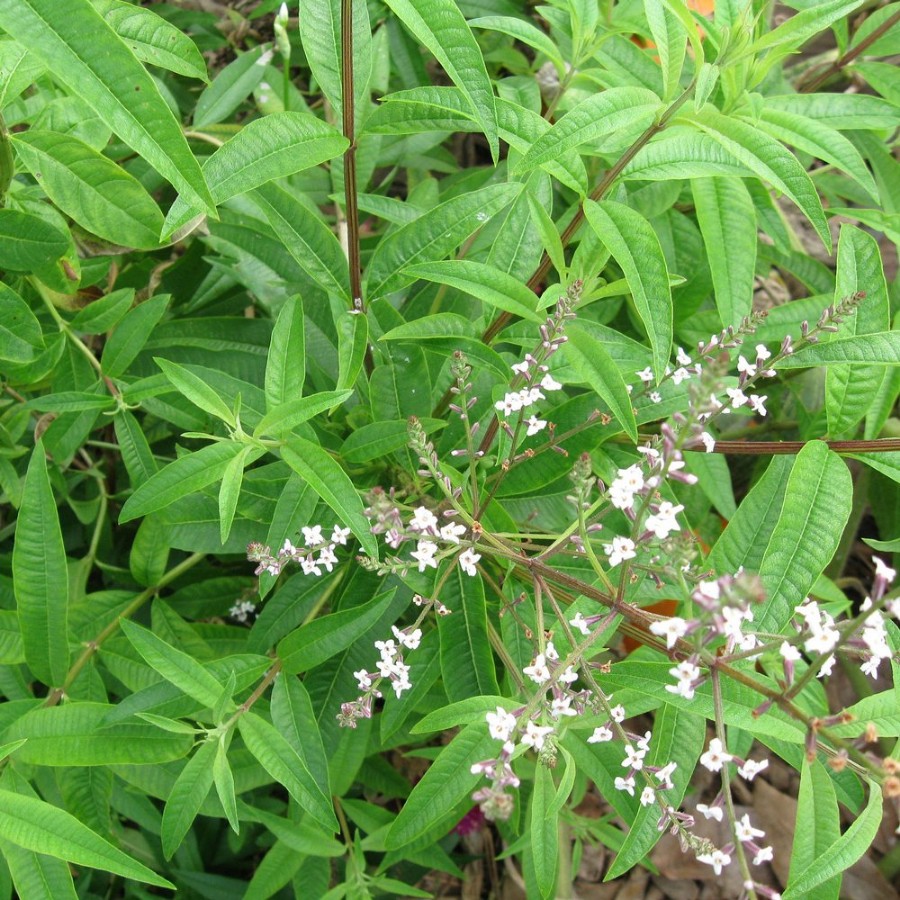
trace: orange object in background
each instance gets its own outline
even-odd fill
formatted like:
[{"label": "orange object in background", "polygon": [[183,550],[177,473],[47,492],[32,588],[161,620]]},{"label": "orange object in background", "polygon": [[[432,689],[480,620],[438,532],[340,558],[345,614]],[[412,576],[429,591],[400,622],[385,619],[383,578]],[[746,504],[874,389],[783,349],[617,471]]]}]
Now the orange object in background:
[{"label": "orange object in background", "polygon": [[[676,600],[672,599],[664,599],[645,607],[641,607],[645,610],[662,616],[669,617],[673,616],[677,609],[678,604]],[[644,643],[639,640],[625,635],[623,638],[623,647],[627,655],[631,653]]]},{"label": "orange object in background", "polygon": [[[709,16],[714,12],[715,6],[715,0],[687,0],[687,7],[691,10],[698,12],[702,16]],[[631,41],[640,47],[650,49],[656,46],[654,42],[648,39],[644,39],[637,35],[632,35]],[[706,35],[701,27],[699,30],[701,39]],[[654,57],[655,61],[659,62],[658,58]]]}]

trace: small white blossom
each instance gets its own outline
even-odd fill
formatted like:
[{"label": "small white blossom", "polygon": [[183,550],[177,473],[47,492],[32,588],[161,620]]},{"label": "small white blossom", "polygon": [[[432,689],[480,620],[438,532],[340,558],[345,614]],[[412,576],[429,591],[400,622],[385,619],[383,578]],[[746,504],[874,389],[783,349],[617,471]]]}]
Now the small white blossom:
[{"label": "small white blossom", "polygon": [[752,781],[756,775],[768,768],[769,762],[767,759],[757,761],[748,759],[737,770],[739,775],[749,781]]},{"label": "small white blossom", "polygon": [[591,736],[587,740],[588,743],[595,743],[608,742],[612,740],[614,736],[612,731],[606,724],[595,728]]},{"label": "small white blossom", "polygon": [[428,567],[437,568],[437,561],[435,558],[435,554],[438,548],[434,542],[420,539],[417,543],[417,550],[411,552],[410,556],[418,562],[418,571],[422,574]]},{"label": "small white blossom", "polygon": [[649,630],[655,635],[666,638],[667,649],[672,649],[678,639],[685,635],[687,628],[687,622],[678,616],[666,619],[659,620],[652,622],[649,626]]},{"label": "small white blossom", "polygon": [[512,371],[516,374],[523,375],[527,373],[530,364],[528,360],[524,360],[523,362],[516,363],[511,366]]},{"label": "small white blossom", "polygon": [[721,742],[718,738],[711,738],[708,749],[700,758],[700,763],[710,771],[715,772],[721,771],[724,764],[732,760],[732,755],[726,752]]},{"label": "small white blossom", "polygon": [[537,434],[547,426],[547,420],[538,419],[534,414],[525,420],[527,427],[526,436],[532,436]]},{"label": "small white blossom", "polygon": [[525,731],[521,738],[521,744],[533,747],[536,751],[540,751],[544,745],[546,736],[553,733],[554,730],[552,726],[539,726],[530,720],[526,726]]},{"label": "small white blossom", "polygon": [[636,555],[634,542],[630,539],[625,537],[618,536],[613,538],[612,544],[604,544],[604,552],[609,556],[609,564],[612,569],[623,562],[635,558]]},{"label": "small white blossom", "polygon": [[582,614],[579,611],[574,618],[569,620],[569,624],[574,628],[586,636],[590,636],[590,630],[588,625]]},{"label": "small white blossom", "polygon": [[472,548],[468,548],[459,555],[459,565],[466,574],[473,577],[477,574],[476,563],[481,559],[481,555],[475,552]]},{"label": "small white blossom", "polygon": [[744,392],[738,388],[729,388],[725,391],[731,401],[731,409],[737,409],[745,405],[748,401],[748,399]]},{"label": "small white blossom", "polygon": [[764,404],[767,399],[767,395],[763,395],[751,394],[749,400],[750,406],[753,411],[762,416],[766,416],[767,412]]},{"label": "small white blossom", "polygon": [[648,530],[652,531],[658,539],[664,539],[671,533],[680,530],[676,517],[684,509],[683,505],[675,505],[668,501],[662,501],[658,507],[657,512],[648,516],[645,523]]},{"label": "small white blossom", "polygon": [[613,721],[620,723],[624,721],[626,716],[624,706],[620,705],[610,708],[610,715]]},{"label": "small white blossom", "polygon": [[411,650],[417,649],[420,644],[422,636],[422,631],[418,628],[408,633],[392,625],[392,631],[396,639],[399,644],[406,647]]},{"label": "small white blossom", "polygon": [[721,874],[722,869],[730,863],[731,859],[730,855],[718,849],[714,849],[711,853],[701,854],[696,857],[698,861],[708,864],[712,867],[716,875]]},{"label": "small white blossom", "polygon": [[756,855],[753,857],[753,865],[759,865],[765,862],[769,862],[773,860],[774,856],[773,847],[768,847],[760,848]]},{"label": "small white blossom", "polygon": [[626,744],[624,749],[626,754],[625,758],[620,765],[629,769],[640,770],[643,768],[643,761],[647,751],[644,749],[634,747],[630,744]]},{"label": "small white blossom", "polygon": [[486,715],[486,720],[488,724],[490,736],[496,740],[507,741],[510,737],[515,729],[517,720],[515,716],[498,706],[495,713],[488,712]]},{"label": "small white blossom", "polygon": [[756,375],[757,366],[751,363],[741,354],[738,359],[737,369],[739,373],[744,374],[749,378],[751,378]]},{"label": "small white blossom", "polygon": [[562,384],[558,382],[548,373],[544,375],[539,385],[546,391],[557,391],[562,389]]},{"label": "small white blossom", "polygon": [[754,828],[750,822],[749,814],[745,814],[735,826],[735,831],[739,841],[744,842],[752,841],[755,838],[765,836],[765,832],[761,830]]},{"label": "small white blossom", "polygon": [[660,392],[656,391],[652,391],[648,393],[648,397],[652,403],[657,404],[661,403],[662,399]]},{"label": "small white blossom", "polygon": [[655,377],[651,367],[649,366],[643,370],[636,373],[639,378],[643,383],[648,384],[652,383],[654,381]]},{"label": "small white blossom", "polygon": [[466,526],[460,523],[455,523],[451,522],[441,527],[439,532],[442,539],[450,541],[456,544],[460,543],[460,538],[466,533]]},{"label": "small white blossom", "polygon": [[648,785],[643,788],[640,799],[640,804],[643,806],[648,806],[654,804],[656,797],[656,793],[654,789]]},{"label": "small white blossom", "polygon": [[301,528],[304,538],[304,542],[307,547],[315,547],[326,542],[322,534],[322,528],[319,524],[311,527],[305,526]]},{"label": "small white blossom", "polygon": [[538,654],[531,665],[523,668],[523,673],[528,676],[531,680],[538,684],[543,684],[550,679],[551,674],[546,664],[546,659],[544,654]]},{"label": "small white blossom", "polygon": [[330,538],[331,542],[335,544],[346,545],[351,533],[351,528],[343,528],[339,525],[335,525]]},{"label": "small white blossom", "polygon": [[681,366],[687,366],[691,365],[692,360],[685,352],[682,347],[678,347],[676,355],[676,362]]},{"label": "small white blossom", "polygon": [[712,435],[705,431],[701,433],[700,438],[704,445],[706,454],[714,451],[716,442]]},{"label": "small white blossom", "polygon": [[413,517],[410,521],[409,526],[410,530],[428,533],[437,533],[438,518],[429,510],[425,507],[419,506],[414,511]]},{"label": "small white blossom", "polygon": [[614,786],[616,790],[627,792],[629,795],[634,796],[635,780],[633,776],[629,775],[627,778],[617,777],[614,780]]},{"label": "small white blossom", "polygon": [[757,362],[762,362],[769,359],[771,355],[765,345],[761,343],[756,345],[755,349],[756,353]]},{"label": "small white blossom", "polygon": [[697,812],[701,813],[706,819],[713,819],[720,822],[723,820],[723,808],[716,806],[709,806],[705,804],[699,803],[696,807]]}]

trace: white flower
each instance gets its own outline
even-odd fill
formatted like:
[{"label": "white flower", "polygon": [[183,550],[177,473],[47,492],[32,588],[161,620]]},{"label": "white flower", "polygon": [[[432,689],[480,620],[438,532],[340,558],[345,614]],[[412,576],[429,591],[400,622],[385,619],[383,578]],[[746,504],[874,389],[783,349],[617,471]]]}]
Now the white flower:
[{"label": "white flower", "polygon": [[639,465],[633,465],[625,469],[619,469],[616,477],[610,486],[609,492],[610,500],[615,507],[622,510],[630,509],[633,505],[634,495],[643,489],[645,485],[643,473]]},{"label": "white flower", "polygon": [[550,391],[562,390],[562,384],[558,382],[548,373],[544,375],[539,385],[545,390]]},{"label": "white flower", "polygon": [[703,443],[705,448],[705,452],[710,453],[714,451],[715,445],[715,440],[712,435],[705,431],[701,433],[700,438]]},{"label": "white flower", "polygon": [[708,749],[700,758],[700,763],[710,771],[715,772],[721,771],[724,764],[732,760],[734,758],[725,751],[721,741],[717,738],[711,738]]},{"label": "white flower", "polygon": [[521,396],[517,393],[507,393],[502,400],[496,401],[494,405],[496,410],[508,416],[521,409]]},{"label": "white flower", "polygon": [[337,557],[334,552],[333,545],[327,545],[321,550],[316,563],[324,566],[328,572],[332,571],[334,566],[338,561]]},{"label": "white flower", "polygon": [[749,400],[751,409],[758,414],[762,416],[766,416],[767,412],[764,404],[767,399],[767,395],[763,395],[751,394]]},{"label": "white flower", "polygon": [[735,824],[735,831],[739,841],[746,842],[753,840],[755,838],[765,836],[765,832],[755,828],[751,825],[748,814],[745,814],[738,823]]},{"label": "white flower", "polygon": [[474,552],[473,548],[468,548],[459,555],[459,565],[466,574],[470,576],[476,576],[476,564],[481,558],[480,554]]},{"label": "white flower", "polygon": [[357,679],[359,691],[365,691],[372,687],[372,681],[371,677],[367,671],[363,669],[353,672],[354,677]]},{"label": "white flower", "polygon": [[751,363],[741,354],[738,359],[737,369],[739,373],[746,374],[749,379],[756,375],[756,365]]},{"label": "white flower", "polygon": [[731,401],[731,407],[735,409],[739,408],[747,403],[748,399],[744,392],[738,388],[729,388],[725,391]]},{"label": "white flower", "polygon": [[655,790],[649,786],[645,786],[641,794],[640,803],[643,806],[647,806],[651,805],[655,802],[656,794]]},{"label": "white flower", "polygon": [[674,786],[671,777],[677,767],[677,763],[673,761],[668,764],[657,772],[655,777],[656,777],[660,784],[660,789],[665,790],[671,790]]},{"label": "white flower", "polygon": [[319,524],[314,526],[310,527],[303,526],[301,530],[304,537],[304,542],[307,547],[314,547],[326,542],[322,534],[322,528]]},{"label": "white flower", "polygon": [[505,741],[509,739],[515,729],[517,720],[515,716],[498,706],[495,713],[489,712],[486,715],[486,720],[488,724],[490,736],[496,740]]},{"label": "white flower", "polygon": [[676,685],[666,685],[665,689],[670,692],[688,699],[693,699],[695,691],[694,683],[700,676],[700,669],[694,664],[686,660],[669,670],[670,674],[676,677]]},{"label": "white flower", "polygon": [[707,819],[714,819],[720,822],[723,820],[723,808],[716,806],[710,806],[701,803],[696,806],[696,811],[700,813]]},{"label": "white flower", "polygon": [[410,530],[431,533],[437,533],[438,518],[429,510],[423,506],[419,506],[414,510],[414,514],[409,523]]},{"label": "white flower", "polygon": [[614,786],[616,790],[627,792],[629,795],[634,796],[635,780],[633,776],[629,775],[627,778],[617,777],[614,780]]},{"label": "white flower", "polygon": [[661,394],[657,391],[651,391],[648,395],[648,397],[652,403],[657,404],[661,403],[662,399]]},{"label": "white flower", "polygon": [[742,777],[749,781],[754,780],[755,776],[768,767],[769,763],[767,759],[756,761],[748,759],[743,765],[738,768],[738,774]]},{"label": "white flower", "polygon": [[630,744],[626,744],[624,749],[626,754],[625,758],[621,763],[622,766],[630,769],[641,770],[643,767],[643,761],[647,751],[644,749],[634,747]]},{"label": "white flower", "polygon": [[418,570],[421,574],[427,567],[437,568],[437,562],[435,558],[435,554],[438,548],[436,544],[427,540],[419,540],[417,544],[417,550],[411,552],[410,556],[418,562]]},{"label": "white flower", "polygon": [[317,576],[321,576],[321,571],[318,567],[317,562],[310,558],[305,558],[300,561],[301,568],[304,574],[313,574]]},{"label": "white flower", "polygon": [[523,375],[527,373],[530,364],[528,360],[523,361],[515,364],[512,364],[511,368],[514,373],[517,374]]},{"label": "white flower", "polygon": [[677,522],[676,517],[678,513],[683,511],[683,505],[675,505],[668,501],[662,501],[658,507],[657,512],[647,517],[646,524],[647,529],[653,532],[658,539],[664,539],[672,532],[679,531],[680,527]]},{"label": "white flower", "polygon": [[332,532],[330,539],[332,543],[343,545],[346,545],[351,533],[351,528],[343,528],[339,525],[335,525]]},{"label": "white flower", "polygon": [[591,736],[587,740],[588,743],[593,743],[608,742],[613,740],[613,731],[606,725],[595,728]]},{"label": "white flower", "polygon": [[538,684],[543,684],[550,679],[551,674],[546,664],[546,660],[544,654],[538,654],[531,665],[523,668],[523,673],[528,676],[531,680]]},{"label": "white flower", "polygon": [[568,666],[559,677],[559,681],[568,684],[574,683],[578,678],[577,670],[572,666]]},{"label": "white flower", "polygon": [[786,641],[783,641],[779,648],[779,652],[780,654],[786,662],[795,662],[800,660],[802,655],[798,649],[793,645]]},{"label": "white flower", "polygon": [[688,369],[682,366],[676,369],[672,374],[672,379],[675,385],[679,385],[683,381],[687,380],[692,376]]},{"label": "white flower", "polygon": [[678,347],[676,355],[676,362],[681,366],[689,366],[691,363],[691,359],[685,352],[682,347]]},{"label": "white flower", "polygon": [[440,537],[453,543],[458,544],[462,535],[466,533],[466,526],[460,523],[454,523],[452,522],[440,528]]},{"label": "white flower", "polygon": [[547,426],[546,420],[538,419],[534,414],[525,420],[527,427],[526,436],[532,436],[537,434]]},{"label": "white flower", "polygon": [[653,382],[655,378],[652,368],[649,366],[643,370],[636,373],[637,375],[643,383],[648,384]]},{"label": "white flower", "polygon": [[774,855],[772,847],[765,847],[759,849],[758,853],[753,857],[753,865],[759,865],[765,862],[772,861]]},{"label": "white flower", "polygon": [[545,654],[546,658],[552,661],[557,661],[559,658],[559,654],[555,647],[553,641],[548,641],[545,648]]},{"label": "white flower", "polygon": [[579,611],[574,618],[569,620],[569,624],[574,628],[586,636],[590,636],[590,630],[588,625],[582,614]]},{"label": "white flower", "polygon": [[687,628],[687,622],[683,619],[679,617],[672,617],[672,618],[654,621],[650,624],[649,629],[655,635],[666,638],[667,649],[672,649],[678,639],[685,635]]},{"label": "white flower", "polygon": [[551,704],[550,713],[552,717],[557,719],[563,716],[575,716],[579,713],[571,707],[572,697],[566,694],[565,696],[554,698]]},{"label": "white flower", "polygon": [[612,544],[604,544],[604,552],[609,556],[609,566],[613,568],[625,561],[636,557],[634,542],[628,538],[618,536],[613,538]]},{"label": "white flower", "polygon": [[711,853],[701,854],[696,857],[698,861],[711,865],[716,875],[721,874],[722,869],[730,863],[731,859],[730,855],[718,849],[714,849]]},{"label": "white flower", "polygon": [[771,357],[771,353],[768,350],[765,345],[760,343],[755,346],[757,362],[761,362],[767,360]]},{"label": "white flower", "polygon": [[526,726],[525,731],[521,738],[521,744],[533,747],[537,752],[543,748],[546,736],[553,733],[554,730],[552,726],[539,726],[530,720]]},{"label": "white flower", "polygon": [[620,705],[610,708],[610,715],[613,721],[619,723],[623,722],[626,716],[624,706]]},{"label": "white flower", "polygon": [[392,631],[396,639],[399,644],[406,647],[411,650],[417,649],[420,644],[422,636],[422,631],[418,628],[408,633],[392,625]]},{"label": "white flower", "polygon": [[893,583],[893,582],[896,577],[896,570],[887,566],[885,562],[880,558],[876,556],[873,556],[873,560],[876,572],[876,578],[882,579],[889,584]]}]

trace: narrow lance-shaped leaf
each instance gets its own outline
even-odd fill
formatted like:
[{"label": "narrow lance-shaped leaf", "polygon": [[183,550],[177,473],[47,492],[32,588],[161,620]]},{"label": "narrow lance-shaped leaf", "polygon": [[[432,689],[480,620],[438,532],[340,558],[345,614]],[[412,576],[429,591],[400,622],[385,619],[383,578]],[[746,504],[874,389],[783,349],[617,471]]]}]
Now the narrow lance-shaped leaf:
[{"label": "narrow lance-shaped leaf", "polygon": [[244,445],[231,441],[216,442],[175,460],[156,473],[147,481],[143,482],[126,502],[119,514],[119,521],[124,522],[163,509],[187,494],[198,491],[220,479],[230,461],[244,449]]},{"label": "narrow lance-shaped leaf", "polygon": [[67,630],[68,604],[68,572],[65,552],[56,505],[48,474],[43,441],[37,440],[26,474],[21,507],[17,518],[12,560],[13,583],[26,661],[34,676],[48,686],[62,686],[66,676],[69,656]]},{"label": "narrow lance-shaped leaf", "polygon": [[535,782],[530,804],[530,834],[531,840],[530,853],[535,874],[536,885],[541,897],[548,898],[552,896],[559,856],[558,850],[559,834],[558,814],[552,810],[556,792],[552,771],[546,766],[538,764],[535,773]]},{"label": "narrow lance-shaped leaf", "polygon": [[504,183],[491,185],[448,200],[388,236],[379,243],[370,262],[367,279],[367,297],[371,301],[404,287],[415,279],[406,272],[406,267],[416,263],[430,262],[445,258],[471,234],[488,221],[518,194],[522,188],[521,184]]},{"label": "narrow lance-shaped leaf", "polygon": [[237,806],[234,778],[227,756],[226,743],[221,740],[217,742],[216,754],[213,764],[212,774],[218,797],[231,827],[235,834],[240,834],[240,821]]},{"label": "narrow lance-shaped leaf", "polygon": [[99,869],[142,882],[173,890],[176,886],[125,854],[67,812],[41,800],[0,789],[0,837],[18,846],[83,866]]},{"label": "narrow lance-shaped leaf", "polygon": [[760,631],[778,632],[789,620],[795,607],[801,604],[836,551],[849,516],[852,500],[852,481],[846,464],[821,441],[810,441],[798,455],[786,487],[783,507],[760,566],[760,574],[766,589],[767,597],[763,611],[756,617]]},{"label": "narrow lance-shaped leaf", "polygon": [[218,701],[221,689],[215,678],[198,662],[190,655],[169,644],[151,631],[124,618],[121,623],[121,627],[126,636],[145,661],[165,679],[205,706],[212,708]]},{"label": "narrow lance-shaped leaf", "polygon": [[354,388],[363,366],[368,345],[369,330],[367,317],[356,310],[347,310],[336,320],[336,329],[338,333],[338,357],[339,367],[336,387],[338,391]]},{"label": "narrow lance-shaped leaf", "polygon": [[209,740],[202,744],[184,766],[174,784],[167,800],[162,819],[161,836],[163,856],[170,860],[179,847],[197,815],[213,783],[213,771],[214,759],[219,741]]},{"label": "narrow lance-shaped leaf", "polygon": [[606,402],[613,414],[632,440],[637,443],[638,439],[636,422],[627,387],[617,366],[601,344],[576,327],[571,327],[567,330],[568,341],[565,347],[566,358],[571,362],[579,376]]},{"label": "narrow lance-shaped leaf", "polygon": [[869,334],[807,346],[784,358],[776,364],[778,369],[841,365],[847,363],[857,365],[875,364],[893,366],[900,365],[900,331],[894,331]]},{"label": "narrow lance-shaped leaf", "polygon": [[88,103],[103,121],[182,193],[214,215],[215,209],[198,164],[189,148],[181,128],[149,74],[118,35],[87,0],[70,0],[62,5],[55,0],[0,0],[0,27],[40,59],[61,83]]},{"label": "narrow lance-shaped leaf", "polygon": [[235,422],[234,414],[212,387],[197,375],[184,367],[168,360],[160,358],[153,359],[169,381],[178,391],[195,405],[234,428]]},{"label": "narrow lance-shaped leaf", "polygon": [[606,201],[599,203],[588,200],[584,205],[587,221],[622,269],[633,297],[635,307],[647,331],[653,353],[653,370],[658,381],[667,366],[672,346],[673,312],[668,270],[659,240],[649,223],[636,211],[618,202]]},{"label": "narrow lance-shaped leaf", "polygon": [[377,558],[378,549],[363,510],[363,505],[351,480],[337,462],[319,445],[298,437],[291,437],[281,451],[283,460],[306,481],[332,509],[345,524],[349,526],[367,554]]},{"label": "narrow lance-shaped leaf", "polygon": [[[879,246],[875,239],[858,228],[844,224],[841,229],[838,245],[838,259],[834,301],[837,306],[843,299],[859,292],[865,293],[865,297],[852,315],[841,326],[841,338],[888,331],[890,327],[890,306]],[[826,406],[829,434],[834,438],[852,428],[865,416],[870,406],[878,398],[878,390],[886,371],[882,366],[837,365],[829,366],[826,372]]]},{"label": "narrow lance-shaped leaf", "polygon": [[306,368],[305,349],[305,323],[303,307],[299,297],[294,296],[288,299],[279,313],[273,331],[266,363],[265,380],[266,405],[268,411],[291,400],[298,399],[302,396]]},{"label": "narrow lance-shaped leaf", "polygon": [[435,57],[453,82],[467,97],[486,137],[494,160],[498,159],[499,147],[497,116],[492,85],[479,47],[455,0],[387,0],[387,4],[403,23]]},{"label": "narrow lance-shaped leaf", "polygon": [[222,545],[226,543],[230,534],[241,491],[244,468],[247,464],[252,448],[247,446],[235,457],[228,464],[223,474],[218,497],[220,528],[220,538]]},{"label": "narrow lance-shaped leaf", "polygon": [[751,313],[755,273],[757,238],[756,214],[752,199],[742,179],[734,177],[695,178],[691,183],[697,217],[706,250],[713,281],[716,305],[723,326],[739,327],[740,320]]},{"label": "narrow lance-shaped leaf", "polygon": [[327,829],[337,831],[339,827],[330,801],[312,777],[304,761],[275,727],[253,712],[244,712],[238,720],[240,732],[248,749],[272,777],[288,791],[291,795],[313,818]]}]

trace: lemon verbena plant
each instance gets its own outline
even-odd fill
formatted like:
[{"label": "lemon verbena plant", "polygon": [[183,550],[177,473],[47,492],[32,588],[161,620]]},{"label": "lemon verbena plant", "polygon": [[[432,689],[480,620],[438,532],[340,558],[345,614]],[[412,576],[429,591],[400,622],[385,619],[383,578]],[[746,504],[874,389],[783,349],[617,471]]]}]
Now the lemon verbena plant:
[{"label": "lemon verbena plant", "polygon": [[838,897],[848,868],[866,864],[872,897],[897,885],[900,782],[896,555],[900,550],[900,451],[897,251],[900,4],[878,0],[547,0],[234,0],[0,0],[0,816],[0,897],[252,897],[340,898],[445,896],[466,881],[467,896],[575,897],[637,869],[707,882],[705,897]]}]

